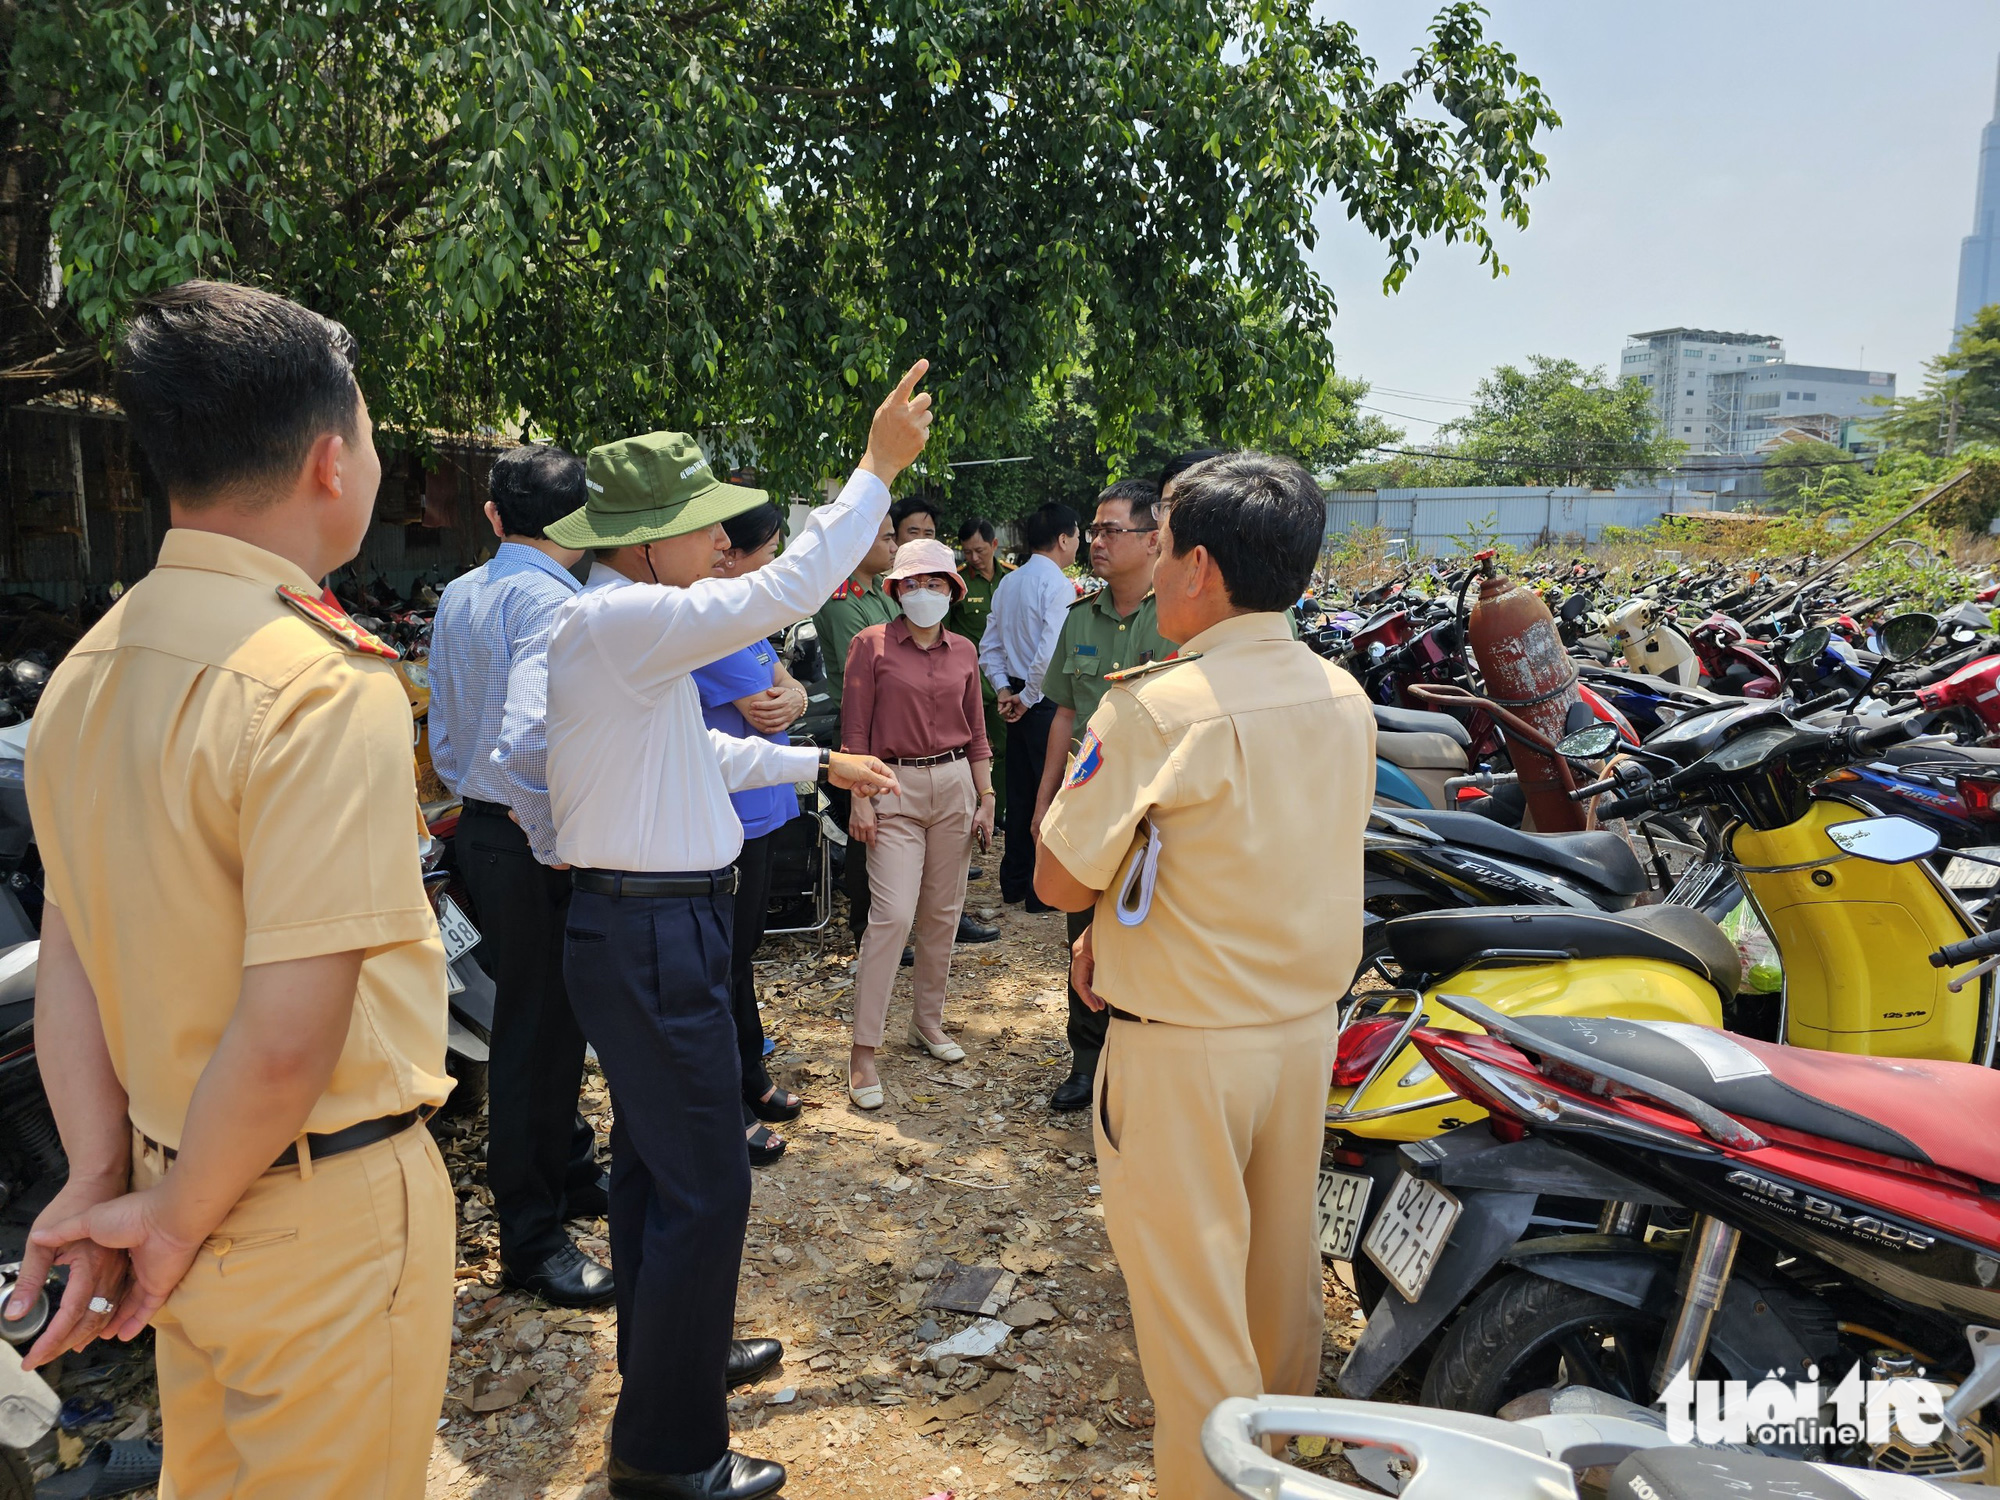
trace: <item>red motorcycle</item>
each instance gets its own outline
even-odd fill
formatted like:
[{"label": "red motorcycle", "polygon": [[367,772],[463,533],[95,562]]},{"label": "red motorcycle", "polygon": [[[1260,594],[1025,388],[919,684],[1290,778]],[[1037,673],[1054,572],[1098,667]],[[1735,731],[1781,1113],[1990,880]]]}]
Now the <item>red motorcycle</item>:
[{"label": "red motorcycle", "polygon": [[[1408,1146],[1363,1248],[1401,1297],[1385,1295],[1355,1351],[1365,1374],[1382,1362],[1369,1348],[1424,1338],[1438,1298],[1471,1299],[1442,1332],[1423,1379],[1425,1405],[1511,1416],[1563,1386],[1587,1387],[1646,1406],[1684,1379],[1817,1381],[1830,1403],[1840,1381],[1924,1377],[1936,1383],[1943,1423],[1930,1441],[1862,1434],[1806,1417],[1760,1446],[1767,1452],[1923,1474],[2000,1473],[1984,1408],[2000,1395],[2000,1077],[1991,1066],[1853,1056],[1766,1044],[1703,1027],[1601,1018],[1511,1018],[1467,998],[1437,997],[1486,1034],[1422,1025],[1412,1036],[1428,1065],[1490,1120]],[[1935,836],[1906,818],[1859,819],[1839,841],[1847,852],[1896,864],[1935,849]],[[1549,1207],[1564,1193],[1600,1205],[1594,1232],[1534,1233],[1528,1205],[1550,1229]],[[2000,933],[1986,933],[1933,954],[1937,967],[2000,963]],[[1493,963],[1525,956],[1496,950]]]}]

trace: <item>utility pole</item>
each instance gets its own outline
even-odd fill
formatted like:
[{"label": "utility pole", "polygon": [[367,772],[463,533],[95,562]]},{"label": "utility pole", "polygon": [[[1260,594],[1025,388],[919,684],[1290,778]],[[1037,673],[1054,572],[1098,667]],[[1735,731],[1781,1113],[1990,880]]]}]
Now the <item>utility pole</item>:
[{"label": "utility pole", "polygon": [[1959,404],[1955,395],[1947,395],[1947,421],[1944,435],[1945,441],[1944,453],[1946,458],[1952,457],[1955,451],[1959,416]]}]

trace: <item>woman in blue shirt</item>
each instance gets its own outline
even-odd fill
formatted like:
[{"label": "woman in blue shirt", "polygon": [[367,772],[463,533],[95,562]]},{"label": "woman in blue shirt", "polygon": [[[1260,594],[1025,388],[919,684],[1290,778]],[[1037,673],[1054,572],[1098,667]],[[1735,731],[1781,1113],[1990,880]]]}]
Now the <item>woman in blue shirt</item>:
[{"label": "woman in blue shirt", "polygon": [[[796,1119],[804,1102],[774,1085],[764,1066],[764,1041],[753,978],[753,960],[763,937],[769,898],[772,834],[799,812],[798,795],[790,784],[731,793],[731,800],[744,831],[732,940],[732,1002],[741,1059],[746,1132],[751,1163],[766,1166],[784,1153],[785,1143],[767,1124]],[[759,641],[693,672],[707,726],[739,738],[761,735],[783,745],[790,742],[784,730],[805,711],[806,691],[787,673],[769,641]],[[715,572],[733,578],[754,571],[778,555],[781,521],[777,505],[769,503],[723,522],[731,544]]]}]

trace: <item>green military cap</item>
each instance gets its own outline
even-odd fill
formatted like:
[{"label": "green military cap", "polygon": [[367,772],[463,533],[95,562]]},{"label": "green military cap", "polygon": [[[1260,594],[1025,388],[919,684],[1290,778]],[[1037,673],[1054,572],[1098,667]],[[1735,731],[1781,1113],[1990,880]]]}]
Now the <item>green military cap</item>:
[{"label": "green military cap", "polygon": [[693,436],[665,430],[613,442],[588,451],[585,505],[544,528],[546,537],[564,548],[601,549],[643,544],[700,530],[766,503],[766,491],[717,481]]}]

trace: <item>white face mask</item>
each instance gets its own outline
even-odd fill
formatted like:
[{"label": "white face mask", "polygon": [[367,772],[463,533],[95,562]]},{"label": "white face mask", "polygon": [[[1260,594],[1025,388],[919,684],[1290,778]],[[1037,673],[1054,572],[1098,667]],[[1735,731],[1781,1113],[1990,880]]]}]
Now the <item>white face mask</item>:
[{"label": "white face mask", "polygon": [[934,590],[912,591],[902,593],[898,601],[903,614],[913,624],[921,628],[928,628],[938,625],[944,620],[950,605],[949,595]]}]

